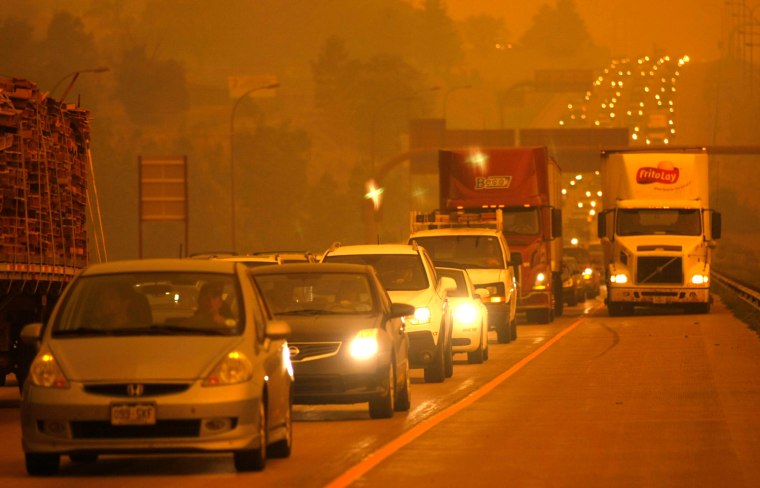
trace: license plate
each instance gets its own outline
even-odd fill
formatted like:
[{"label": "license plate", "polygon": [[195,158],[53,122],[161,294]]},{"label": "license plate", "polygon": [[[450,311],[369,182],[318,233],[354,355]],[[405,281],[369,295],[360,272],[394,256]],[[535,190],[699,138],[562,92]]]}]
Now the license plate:
[{"label": "license plate", "polygon": [[654,297],[653,298],[653,303],[658,304],[663,304],[667,303],[667,299],[666,297],[656,296]]},{"label": "license plate", "polygon": [[111,421],[112,425],[152,425],[156,423],[156,408],[154,404],[115,404],[111,406]]}]

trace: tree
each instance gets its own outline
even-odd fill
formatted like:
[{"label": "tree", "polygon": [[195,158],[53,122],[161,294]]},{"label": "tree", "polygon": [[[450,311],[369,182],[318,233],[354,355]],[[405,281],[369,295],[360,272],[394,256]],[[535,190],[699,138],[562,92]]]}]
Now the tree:
[{"label": "tree", "polygon": [[133,122],[143,124],[155,124],[165,122],[183,113],[190,106],[184,69],[177,60],[158,60],[148,56],[145,46],[131,47],[124,51],[117,66],[117,91],[116,96]]},{"label": "tree", "polygon": [[433,73],[442,74],[448,72],[451,67],[460,63],[463,58],[461,43],[453,21],[448,16],[442,0],[425,0],[423,9],[415,13],[414,28],[415,35],[412,39],[409,47],[410,57],[414,59],[416,63],[427,68]]},{"label": "tree", "polygon": [[592,45],[592,41],[584,23],[577,11],[573,0],[557,0],[556,7],[551,7],[545,3],[534,17],[532,26],[525,32],[520,41],[520,45],[524,48],[537,51],[542,54],[554,57],[566,57],[574,55],[583,49]]},{"label": "tree", "polygon": [[14,17],[10,17],[3,20],[0,24],[0,61],[0,73],[9,77],[27,78],[36,81],[39,74],[33,64],[28,61],[35,58],[37,50],[37,44],[32,37],[33,27],[29,22]]}]

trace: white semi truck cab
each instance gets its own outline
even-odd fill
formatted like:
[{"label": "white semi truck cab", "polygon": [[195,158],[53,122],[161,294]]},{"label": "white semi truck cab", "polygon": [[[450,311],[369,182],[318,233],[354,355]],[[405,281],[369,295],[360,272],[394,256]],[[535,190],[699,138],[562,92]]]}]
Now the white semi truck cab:
[{"label": "white semi truck cab", "polygon": [[598,235],[603,245],[607,292],[606,303],[611,316],[631,314],[635,306],[674,306],[692,313],[708,313],[710,309],[710,274],[711,254],[720,235],[721,215],[709,208],[709,172],[707,151],[701,148],[641,149],[602,151],[602,177],[603,209],[598,218]]}]

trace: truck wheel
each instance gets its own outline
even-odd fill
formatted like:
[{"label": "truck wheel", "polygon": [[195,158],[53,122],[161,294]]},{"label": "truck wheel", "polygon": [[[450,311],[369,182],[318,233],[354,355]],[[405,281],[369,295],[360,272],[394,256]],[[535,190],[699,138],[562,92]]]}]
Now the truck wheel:
[{"label": "truck wheel", "polygon": [[511,339],[511,327],[509,322],[500,324],[496,331],[497,333],[497,339],[498,343],[503,344],[509,343]]},{"label": "truck wheel", "polygon": [[561,275],[557,274],[553,274],[553,281],[554,315],[556,317],[561,317],[564,312],[564,304],[563,297],[562,282]]}]

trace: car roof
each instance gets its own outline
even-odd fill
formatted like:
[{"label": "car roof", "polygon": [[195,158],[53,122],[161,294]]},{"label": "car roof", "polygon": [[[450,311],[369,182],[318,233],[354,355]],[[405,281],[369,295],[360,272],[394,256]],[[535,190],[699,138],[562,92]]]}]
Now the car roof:
[{"label": "car roof", "polygon": [[501,235],[501,232],[495,229],[489,228],[460,227],[456,228],[443,228],[423,230],[414,232],[410,236],[410,240],[419,237],[445,236],[454,235],[465,235],[482,236],[486,235],[491,236],[497,236]]},{"label": "car roof", "polygon": [[264,266],[252,269],[248,272],[255,275],[264,274],[279,274],[302,273],[366,273],[373,274],[374,268],[370,265],[339,263],[291,263],[286,265],[274,266]]},{"label": "car roof", "polygon": [[215,257],[211,259],[227,261],[246,262],[260,262],[278,264],[281,262],[275,257],[273,256],[227,256],[223,257]]},{"label": "car roof", "polygon": [[419,253],[418,248],[408,244],[370,244],[366,245],[354,245],[342,246],[329,250],[325,253],[325,257],[331,256],[348,255],[384,254],[405,254],[414,255]]},{"label": "car roof", "polygon": [[237,264],[230,261],[215,259],[211,260],[199,259],[167,258],[163,259],[123,260],[92,264],[83,270],[83,275],[113,274],[117,273],[140,272],[175,271],[180,272],[202,272],[233,273]]}]

